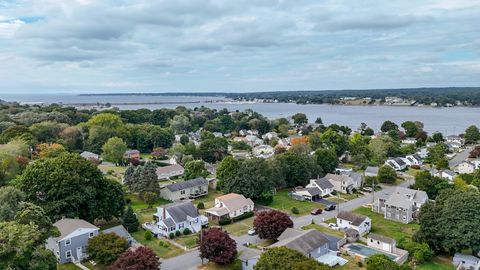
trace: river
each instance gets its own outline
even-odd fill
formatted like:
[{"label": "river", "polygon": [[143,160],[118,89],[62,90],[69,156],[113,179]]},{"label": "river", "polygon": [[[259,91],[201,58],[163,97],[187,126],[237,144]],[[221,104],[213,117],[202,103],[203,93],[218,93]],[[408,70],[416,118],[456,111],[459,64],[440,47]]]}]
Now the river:
[{"label": "river", "polygon": [[[174,108],[178,106],[184,106],[190,108],[204,106],[215,109],[226,108],[231,111],[251,109],[271,119],[290,116],[298,112],[305,113],[311,123],[319,116],[326,125],[334,123],[341,125],[346,125],[355,130],[363,122],[377,131],[385,120],[389,120],[399,124],[408,120],[424,122],[426,132],[439,131],[446,135],[462,133],[470,125],[480,125],[480,108],[461,107],[445,108],[419,107],[375,106],[361,106],[317,104],[301,105],[290,103],[249,103],[217,102],[225,99],[217,97],[177,96],[86,96],[64,95],[0,95],[0,99],[11,101],[16,101],[28,103],[44,102],[71,103],[87,103],[94,104],[98,102],[103,103],[107,102],[121,104],[116,106],[123,110],[145,108],[149,109],[168,108]],[[138,104],[150,102],[162,103],[164,104]],[[125,103],[138,103],[134,105],[122,105]]]}]

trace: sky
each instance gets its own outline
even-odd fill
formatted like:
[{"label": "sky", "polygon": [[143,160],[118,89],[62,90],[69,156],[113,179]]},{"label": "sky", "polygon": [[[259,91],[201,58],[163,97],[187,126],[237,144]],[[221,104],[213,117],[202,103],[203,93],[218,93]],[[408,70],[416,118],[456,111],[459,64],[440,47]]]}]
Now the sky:
[{"label": "sky", "polygon": [[0,94],[11,94],[141,92],[209,92],[213,91],[234,92],[286,90],[360,89],[461,86],[480,86],[480,0],[393,0],[389,1],[295,0],[247,0],[243,1],[201,0],[0,0]]}]

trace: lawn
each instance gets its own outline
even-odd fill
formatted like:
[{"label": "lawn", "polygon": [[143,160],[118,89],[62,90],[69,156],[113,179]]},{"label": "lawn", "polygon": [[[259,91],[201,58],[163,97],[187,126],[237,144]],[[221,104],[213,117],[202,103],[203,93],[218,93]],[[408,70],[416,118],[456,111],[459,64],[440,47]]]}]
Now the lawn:
[{"label": "lawn", "polygon": [[312,209],[319,208],[324,209],[325,205],[309,201],[299,201],[292,198],[288,195],[289,190],[285,189],[279,191],[274,195],[272,203],[268,205],[268,207],[280,210],[289,213],[287,214],[295,215],[291,211],[292,208],[295,207],[299,210],[299,215],[306,215],[310,213]]},{"label": "lawn", "polygon": [[143,202],[136,194],[131,194],[131,193],[127,195],[127,197],[130,201],[130,206],[131,204],[133,210],[137,213],[139,220],[140,224],[143,224],[144,222],[151,221],[156,210],[156,207],[162,205],[169,203],[171,202],[160,198],[159,198],[152,208],[149,209],[147,203]]},{"label": "lawn", "polygon": [[451,258],[443,257],[438,257],[438,256],[431,259],[433,260],[429,262],[421,265],[416,268],[418,270],[454,270],[455,268],[451,263]]},{"label": "lawn", "polygon": [[68,263],[66,264],[58,264],[58,270],[80,270],[82,269],[78,267],[72,263]]},{"label": "lawn", "polygon": [[337,266],[333,269],[338,270],[365,270],[366,268],[365,263],[362,263],[362,267],[359,266],[357,261],[353,258],[349,256],[346,256],[342,255],[341,257],[348,260],[348,263],[342,266]]},{"label": "lawn", "polygon": [[[171,244],[167,241],[154,238],[150,240],[145,240],[144,234],[145,230],[140,230],[132,234],[132,236],[140,243],[152,249],[159,257],[164,259],[174,257],[182,254],[184,251],[178,247]],[[162,243],[163,245],[160,244]]]},{"label": "lawn", "polygon": [[344,237],[344,233],[341,231],[331,229],[331,228],[320,225],[315,224],[311,224],[303,227],[301,228],[305,230],[311,229],[315,229],[324,233],[342,238]]},{"label": "lawn", "polygon": [[197,234],[192,234],[188,235],[183,235],[179,237],[175,237],[173,240],[179,244],[183,246],[185,246],[189,249],[190,249],[199,245],[197,243],[199,235]]},{"label": "lawn", "polygon": [[207,263],[203,266],[198,267],[198,269],[203,270],[240,270],[242,269],[241,265],[241,261],[238,259],[236,259],[232,264],[226,265],[219,265],[211,262]]},{"label": "lawn", "polygon": [[122,166],[108,165],[99,164],[98,167],[102,172],[102,173],[106,174],[109,178],[113,179],[121,183],[123,178],[124,172],[125,174],[126,167]]},{"label": "lawn", "polygon": [[224,229],[229,233],[236,236],[240,236],[245,234],[253,227],[253,223],[254,217],[249,217],[251,218],[244,219],[228,225],[223,226]]},{"label": "lawn", "polygon": [[419,228],[419,224],[405,224],[384,219],[383,215],[372,212],[370,208],[361,207],[354,210],[355,213],[364,215],[370,217],[372,220],[372,228],[371,232],[386,236],[393,238],[398,242],[403,238],[406,237],[410,238]]}]

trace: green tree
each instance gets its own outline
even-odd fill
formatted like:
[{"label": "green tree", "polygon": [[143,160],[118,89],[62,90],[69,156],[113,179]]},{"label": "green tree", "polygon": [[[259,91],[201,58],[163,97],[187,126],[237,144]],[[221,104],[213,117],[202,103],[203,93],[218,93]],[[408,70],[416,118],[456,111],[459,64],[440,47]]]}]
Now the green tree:
[{"label": "green tree", "polygon": [[199,177],[205,177],[209,174],[205,167],[205,163],[201,160],[194,160],[186,163],[185,166],[184,178],[187,179],[191,179]]},{"label": "green tree", "polygon": [[394,142],[390,136],[383,136],[370,140],[368,146],[368,150],[371,155],[371,163],[376,164],[374,165],[379,165],[384,163],[388,156],[396,156],[398,149],[399,151],[399,146]]},{"label": "green tree", "polygon": [[320,139],[324,147],[334,150],[337,156],[341,156],[347,149],[348,145],[347,137],[330,128],[329,127],[326,131],[321,134]]},{"label": "green tree", "polygon": [[199,153],[202,159],[207,162],[212,163],[216,163],[216,162],[221,160],[227,155],[228,143],[226,139],[224,138],[216,138],[212,139],[209,139],[201,142],[200,146],[199,147]]},{"label": "green tree", "polygon": [[318,166],[315,159],[307,155],[303,154],[296,154],[291,151],[286,152],[275,156],[275,159],[278,163],[279,166],[277,167],[281,169],[281,174],[285,180],[288,187],[295,187],[300,185],[305,186],[311,178],[316,176],[319,172]]},{"label": "green tree", "polygon": [[468,143],[476,143],[480,138],[480,133],[479,128],[474,125],[470,125],[465,131],[465,136],[464,134],[465,142]]},{"label": "green tree", "polygon": [[399,270],[400,268],[398,264],[385,255],[383,254],[375,254],[370,256],[369,256],[366,262],[367,268],[367,270],[383,270],[387,269],[392,270]]},{"label": "green tree", "polygon": [[328,266],[321,264],[314,259],[307,257],[301,253],[295,250],[285,247],[276,247],[274,248],[269,248],[266,252],[262,253],[258,261],[254,266],[254,270],[318,270],[325,270],[330,269]]},{"label": "green tree", "polygon": [[89,161],[82,158],[77,154],[64,154],[58,157],[47,159],[40,159],[29,165],[24,172],[18,179],[18,186],[26,195],[26,200],[41,206],[52,220],[56,220],[62,217],[76,217],[92,221],[98,218],[110,219],[112,217],[119,217],[123,214],[123,210],[125,205],[123,192],[120,184],[104,178],[102,174],[94,164]]},{"label": "green tree", "polygon": [[0,187],[0,221],[12,221],[14,218],[21,205],[20,205],[25,199],[25,194],[21,191],[11,186]]},{"label": "green tree", "polygon": [[15,216],[15,221],[21,224],[34,224],[37,226],[38,234],[39,232],[42,239],[46,239],[51,236],[59,236],[60,234],[57,228],[53,226],[51,219],[46,215],[44,209],[32,203],[22,202]]},{"label": "green tree", "polygon": [[391,121],[388,120],[384,122],[381,127],[381,131],[385,133],[390,132],[388,131],[395,130],[395,132],[398,128],[398,125]]},{"label": "green tree", "polygon": [[177,134],[182,134],[190,131],[191,129],[191,125],[190,121],[188,117],[184,115],[175,115],[171,121],[170,122],[170,128]]},{"label": "green tree", "polygon": [[83,149],[84,143],[84,139],[83,135],[81,131],[78,127],[66,127],[65,129],[60,132],[58,142],[65,146],[68,150],[79,150]]},{"label": "green tree", "polygon": [[59,138],[59,134],[69,125],[54,122],[50,121],[44,121],[46,122],[37,123],[30,126],[30,129],[33,135],[37,140],[39,142],[54,142]]},{"label": "green tree", "polygon": [[436,166],[438,168],[436,169],[441,169],[448,168],[448,161],[446,157],[446,149],[445,145],[440,143],[433,146],[428,149],[428,153],[426,159],[425,157],[425,162],[431,163],[431,164]]},{"label": "green tree", "polygon": [[405,135],[408,137],[415,137],[415,135],[420,131],[415,123],[415,122],[410,121],[406,121],[401,124],[402,128],[404,128],[405,132]]},{"label": "green tree", "polygon": [[395,183],[397,177],[396,172],[393,168],[387,165],[383,165],[383,166],[379,168],[377,176],[377,178],[380,183],[384,183],[391,184]]},{"label": "green tree", "polygon": [[85,125],[88,129],[88,133],[87,146],[88,150],[95,152],[99,152],[101,148],[110,138],[115,137],[125,138],[127,137],[125,125],[119,116],[115,114],[109,113],[101,113],[92,117]]},{"label": "green tree", "polygon": [[129,233],[132,233],[138,231],[139,225],[140,227],[139,222],[131,206],[129,205],[123,216],[122,222],[124,227],[126,228]]},{"label": "green tree", "polygon": [[102,157],[107,161],[114,162],[112,163],[118,164],[122,161],[124,154],[127,149],[127,145],[126,144],[121,138],[117,137],[115,137],[108,139],[108,140],[102,147]]},{"label": "green tree", "polygon": [[444,139],[442,133],[438,132],[436,132],[432,134],[432,140],[437,143],[440,143],[444,141]]},{"label": "green tree", "polygon": [[333,150],[325,148],[321,148],[315,151],[315,152],[317,164],[320,166],[319,170],[325,174],[328,173],[333,172],[338,165],[339,161],[336,154]]},{"label": "green tree", "polygon": [[36,146],[37,156],[40,158],[51,158],[60,156],[62,154],[67,152],[63,145],[56,143],[43,143]]},{"label": "green tree", "polygon": [[88,242],[87,248],[90,259],[94,260],[98,263],[107,266],[115,262],[120,255],[127,250],[129,246],[127,240],[124,238],[119,236],[114,233],[100,233],[100,234],[90,239]]},{"label": "green tree", "polygon": [[133,177],[133,183],[129,185],[131,186],[131,191],[140,193],[141,197],[144,197],[145,193],[150,192],[157,194],[159,193],[159,189],[158,178],[156,172],[156,165],[152,162],[148,162],[143,166],[137,166],[134,173]]},{"label": "green tree", "polygon": [[180,138],[180,142],[182,145],[186,145],[189,141],[189,137],[188,136],[184,134],[184,136],[183,134]]},{"label": "green tree", "polygon": [[292,118],[295,124],[304,124],[308,123],[308,121],[307,116],[303,113],[297,113],[293,115]]},{"label": "green tree", "polygon": [[430,199],[434,200],[440,191],[444,189],[449,187],[448,181],[445,179],[438,177],[433,176],[427,171],[421,171],[416,173],[415,179],[415,183],[413,186],[414,189],[417,189],[425,191]]},{"label": "green tree", "polygon": [[234,178],[237,174],[238,170],[240,166],[240,162],[238,160],[231,156],[227,156],[219,163],[217,169],[216,173],[218,182],[217,185],[221,190],[225,181],[229,181]]}]

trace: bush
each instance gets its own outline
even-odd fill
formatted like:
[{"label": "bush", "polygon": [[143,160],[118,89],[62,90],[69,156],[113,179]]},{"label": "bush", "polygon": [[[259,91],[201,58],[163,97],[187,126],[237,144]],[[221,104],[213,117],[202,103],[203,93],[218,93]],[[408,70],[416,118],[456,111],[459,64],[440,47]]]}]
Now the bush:
[{"label": "bush", "polygon": [[363,262],[362,261],[358,261],[357,264],[359,267],[363,267]]},{"label": "bush", "polygon": [[411,165],[410,168],[418,170],[422,168],[418,165]]},{"label": "bush", "polygon": [[159,241],[159,245],[160,247],[169,248],[170,244],[166,241]]},{"label": "bush", "polygon": [[219,220],[218,223],[218,224],[222,226],[225,225],[229,224],[233,221],[229,218],[223,218]]},{"label": "bush", "polygon": [[114,172],[114,170],[108,170],[107,173],[107,175],[112,175]]},{"label": "bush", "polygon": [[175,236],[176,235],[172,232],[170,233],[169,234],[169,239],[173,239]]},{"label": "bush", "polygon": [[197,209],[205,209],[204,203],[203,202],[199,202],[197,205]]},{"label": "bush", "polygon": [[175,233],[175,236],[179,237],[180,235],[181,237],[181,232],[177,230]]},{"label": "bush", "polygon": [[233,218],[232,221],[234,222],[248,218],[254,216],[254,212],[252,211],[250,212],[246,212],[239,216]]},{"label": "bush", "polygon": [[294,207],[291,209],[291,213],[297,215],[300,213],[298,209],[299,208]]},{"label": "bush", "polygon": [[152,233],[150,231],[146,230],[144,233],[144,236],[145,240],[150,241],[153,237]]},{"label": "bush", "polygon": [[187,235],[191,234],[191,230],[189,228],[185,228],[183,231],[184,236],[185,235]]}]

